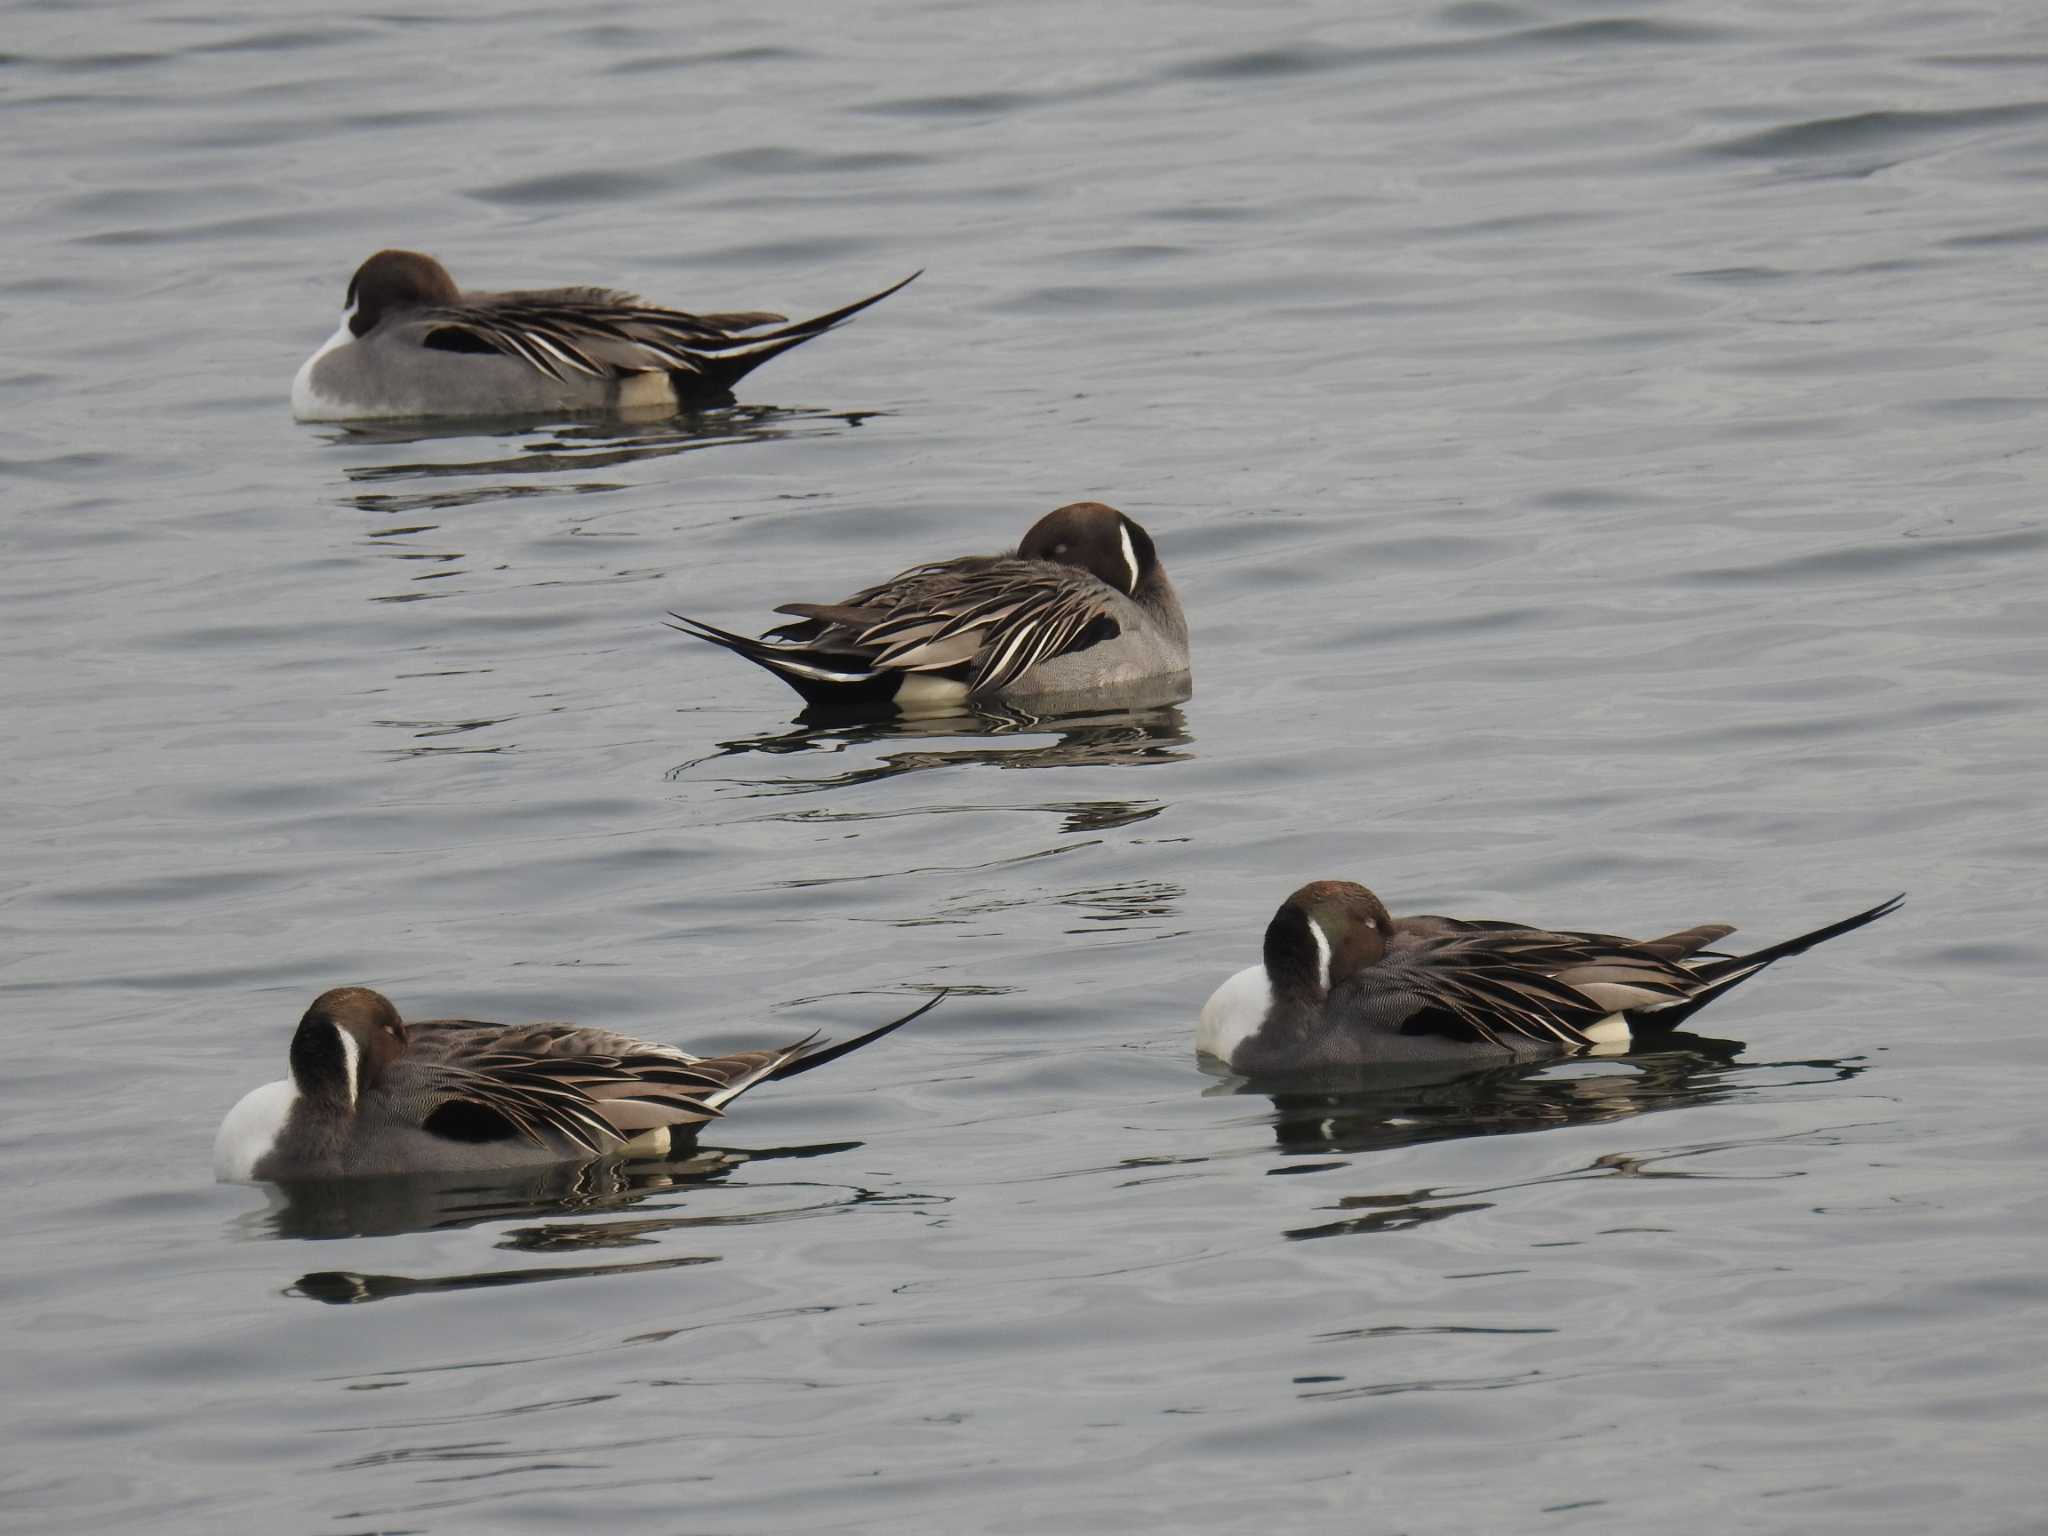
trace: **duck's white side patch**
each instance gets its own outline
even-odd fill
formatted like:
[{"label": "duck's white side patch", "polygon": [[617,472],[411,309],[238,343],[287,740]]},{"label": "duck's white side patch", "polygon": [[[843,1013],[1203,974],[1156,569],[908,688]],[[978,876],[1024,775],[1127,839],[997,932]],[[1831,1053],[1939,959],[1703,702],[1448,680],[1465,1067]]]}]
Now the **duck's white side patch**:
[{"label": "duck's white side patch", "polygon": [[921,673],[912,673],[905,676],[892,701],[900,713],[951,713],[965,702],[968,692],[966,684],[958,680]]},{"label": "duck's white side patch", "polygon": [[344,420],[358,413],[337,401],[321,396],[312,379],[318,364],[332,352],[356,341],[349,324],[355,308],[351,306],[343,314],[337,331],[307,360],[294,379],[291,396],[292,413],[300,421]]},{"label": "duck's white side patch", "polygon": [[1626,1046],[1632,1041],[1632,1031],[1624,1014],[1616,1011],[1582,1031],[1586,1039],[1595,1046]]},{"label": "duck's white side patch", "polygon": [[1307,920],[1307,925],[1317,947],[1318,957],[1318,979],[1321,990],[1327,994],[1331,981],[1332,949],[1328,938],[1319,922],[1311,915]]},{"label": "duck's white side patch", "polygon": [[1119,529],[1122,553],[1129,573],[1129,579],[1125,587],[1126,594],[1134,594],[1141,577],[1139,566],[1130,533],[1128,523],[1119,523]]},{"label": "duck's white side patch", "polygon": [[1263,965],[1254,965],[1238,972],[1223,983],[1204,1004],[1199,1017],[1196,1043],[1198,1051],[1229,1063],[1237,1048],[1258,1031],[1272,1008],[1271,987]]},{"label": "duck's white side patch", "polygon": [[299,1094],[290,1080],[280,1080],[250,1091],[229,1112],[217,1133],[212,1160],[216,1179],[225,1182],[251,1182],[255,1165],[274,1148]]}]

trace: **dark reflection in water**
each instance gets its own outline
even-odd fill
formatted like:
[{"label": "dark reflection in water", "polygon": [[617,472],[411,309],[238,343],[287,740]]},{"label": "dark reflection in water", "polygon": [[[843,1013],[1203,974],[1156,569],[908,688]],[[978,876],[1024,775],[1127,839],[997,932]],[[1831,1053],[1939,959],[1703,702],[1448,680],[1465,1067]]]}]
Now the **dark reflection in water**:
[{"label": "dark reflection in water", "polygon": [[[728,758],[847,754],[886,741],[972,740],[980,745],[882,752],[876,762],[819,777],[769,776],[720,780],[751,796],[806,794],[843,789],[933,768],[968,765],[1013,769],[1089,766],[1141,767],[1186,760],[1191,740],[1183,712],[1173,704],[1119,702],[1115,705],[1048,717],[997,709],[924,719],[881,719],[801,723],[785,731],[720,743],[714,752],[685,761],[667,772],[674,782],[702,765]],[[1157,802],[1102,802],[1072,806],[1075,830],[1102,830],[1149,818],[1165,808]]]},{"label": "dark reflection in water", "polygon": [[[1179,883],[1163,881],[1131,881],[1067,892],[1057,897],[1058,901],[1075,909],[1082,922],[1091,926],[1112,929],[1146,926],[1151,921],[1177,916],[1186,891]],[[1078,928],[1069,932],[1086,932],[1088,928]]]},{"label": "dark reflection in water", "polygon": [[239,1219],[248,1235],[294,1239],[326,1239],[466,1228],[484,1223],[551,1214],[564,1215],[626,1209],[662,1191],[721,1180],[747,1158],[702,1149],[685,1160],[665,1163],[624,1163],[614,1160],[532,1169],[298,1181],[270,1186],[271,1207]]},{"label": "dark reflection in water", "polygon": [[[334,430],[329,441],[344,445],[458,445],[469,457],[355,464],[342,470],[355,492],[342,500],[381,521],[365,535],[370,546],[402,564],[406,588],[369,599],[379,604],[402,604],[463,595],[472,537],[453,543],[434,514],[533,497],[581,496],[625,490],[628,480],[592,473],[707,449],[839,435],[880,413],[734,407],[638,422],[615,420],[538,426],[529,418],[362,424]],[[652,568],[612,572],[575,581],[557,575],[537,585],[602,585],[659,579],[661,571]],[[560,532],[574,537],[605,514],[595,503],[589,515],[567,514]],[[430,752],[503,750],[503,748],[426,748]],[[501,721],[454,722],[478,729]]]},{"label": "dark reflection in water", "polygon": [[[881,413],[790,409],[761,406],[738,406],[638,422],[616,419],[536,428],[532,418],[353,425],[330,433],[330,441],[344,445],[409,445],[497,438],[525,440],[504,444],[511,451],[478,458],[350,466],[344,472],[352,486],[379,486],[396,482],[447,480],[480,482],[413,491],[362,490],[347,499],[361,510],[381,515],[406,515],[522,496],[569,496],[619,489],[621,482],[572,478],[590,472],[708,449],[838,435]],[[535,477],[568,477],[535,484]],[[527,483],[498,483],[508,476]]]},{"label": "dark reflection in water", "polygon": [[[1457,1378],[1435,1377],[1374,1383],[1360,1386],[1327,1388],[1304,1391],[1296,1394],[1299,1399],[1325,1401],[1393,1396],[1414,1392],[1437,1392],[1491,1391],[1533,1383],[1546,1379],[1544,1371],[1529,1370],[1501,1375]],[[1298,1378],[1299,1382],[1321,1378]]]},{"label": "dark reflection in water", "polygon": [[[1668,1109],[1717,1102],[1756,1088],[1755,1074],[1769,1073],[1772,1086],[1848,1081],[1865,1070],[1857,1061],[1825,1059],[1767,1063],[1737,1063],[1741,1043],[1679,1034],[1662,1049],[1622,1057],[1500,1066],[1474,1073],[1376,1074],[1370,1083],[1343,1090],[1322,1079],[1313,1089],[1234,1079],[1219,1091],[1266,1094],[1275,1106],[1275,1138],[1286,1152],[1314,1154],[1370,1152],[1447,1139],[1522,1133],[1613,1121]],[[1713,1143],[1644,1155],[1606,1154],[1579,1168],[1476,1190],[1444,1191],[1425,1189],[1344,1196],[1331,1208],[1350,1213],[1337,1220],[1283,1232],[1291,1240],[1404,1231],[1493,1206],[1484,1196],[1512,1188],[1590,1178],[1697,1178],[1730,1177],[1657,1166],[1725,1149],[1735,1143]],[[1292,1163],[1269,1170],[1275,1174],[1318,1173],[1346,1167],[1340,1163]],[[1813,1074],[1786,1081],[1786,1070]]]},{"label": "dark reflection in water", "polygon": [[444,1277],[416,1277],[344,1271],[321,1271],[305,1274],[285,1294],[337,1306],[419,1295],[674,1269],[717,1262],[717,1256],[686,1256],[612,1265],[563,1266],[496,1271]]},{"label": "dark reflection in water", "polygon": [[[950,898],[936,909],[910,916],[882,919],[899,928],[918,928],[978,922],[994,914],[1049,902],[1072,910],[1076,924],[1063,930],[1072,935],[1141,930],[1154,938],[1167,936],[1165,921],[1177,916],[1186,893],[1177,883],[1156,881],[1135,881],[1063,892],[1011,894],[985,889]],[[809,881],[785,882],[791,889],[892,877],[895,872],[848,877],[843,881]],[[1009,988],[980,988],[983,993],[993,995]],[[1046,856],[1042,853],[1026,855],[1025,860]]]},{"label": "dark reflection in water", "polygon": [[446,744],[448,740],[513,722],[523,717],[513,714],[469,719],[373,719],[370,724],[377,729],[400,731],[429,744],[383,749],[381,756],[396,760],[462,755],[485,756],[514,751],[514,744]]},{"label": "dark reflection in water", "polygon": [[[857,1149],[859,1142],[836,1142],[739,1152],[704,1149],[679,1162],[630,1164],[611,1159],[537,1170],[308,1181],[271,1186],[272,1206],[237,1223],[255,1235],[299,1239],[329,1239],[454,1229],[524,1218],[562,1218],[506,1229],[494,1245],[499,1250],[545,1255],[652,1246],[666,1234],[793,1221],[859,1206],[930,1203],[936,1196],[879,1193],[862,1187],[799,1182],[761,1187],[787,1193],[774,1207],[714,1215],[656,1214],[591,1219],[628,1211],[656,1196],[706,1188],[745,1164],[831,1155]],[[718,1254],[701,1254],[615,1263],[496,1269],[438,1277],[321,1270],[304,1275],[286,1294],[333,1304],[347,1304],[425,1294],[644,1272],[717,1262]]]},{"label": "dark reflection in water", "polygon": [[1811,1131],[1785,1135],[1697,1144],[1640,1155],[1618,1153],[1604,1154],[1581,1167],[1474,1190],[1447,1192],[1429,1189],[1344,1196],[1328,1208],[1343,1211],[1361,1211],[1365,1213],[1281,1233],[1291,1241],[1407,1230],[1464,1213],[1489,1209],[1497,1202],[1473,1197],[1544,1185],[1607,1178],[1696,1180],[1711,1179],[1778,1179],[1796,1177],[1797,1173],[1733,1174],[1670,1168],[1661,1165],[1742,1147],[1807,1140]]},{"label": "dark reflection in water", "polygon": [[[627,1210],[663,1192],[705,1187],[723,1180],[742,1165],[834,1155],[858,1148],[859,1142],[835,1142],[738,1152],[700,1147],[685,1158],[661,1162],[626,1162],[610,1159],[529,1169],[298,1181],[267,1186],[270,1206],[237,1218],[234,1224],[245,1237],[315,1240],[467,1228],[486,1223],[546,1216],[582,1216]],[[665,1226],[706,1226],[779,1219],[779,1213],[733,1217],[687,1217],[667,1220]],[[500,1246],[540,1250],[566,1245],[550,1240],[545,1228],[510,1234]],[[601,1246],[604,1227],[580,1222],[573,1230],[582,1235],[567,1246]],[[847,1203],[843,1193],[828,1203]]]},{"label": "dark reflection in water", "polygon": [[1736,1062],[1742,1043],[1680,1034],[1659,1049],[1610,1058],[1580,1058],[1504,1065],[1461,1074],[1441,1070],[1404,1073],[1380,1069],[1354,1087],[1322,1077],[1299,1086],[1279,1079],[1232,1080],[1220,1091],[1265,1094],[1274,1102],[1276,1141],[1287,1153],[1359,1153],[1456,1138],[1521,1133],[1623,1119],[1662,1110],[1717,1102],[1755,1087],[1755,1073],[1771,1073],[1774,1086],[1788,1068],[1817,1074],[1803,1082],[1846,1081],[1865,1070],[1859,1062],[1834,1060],[1763,1063]]}]

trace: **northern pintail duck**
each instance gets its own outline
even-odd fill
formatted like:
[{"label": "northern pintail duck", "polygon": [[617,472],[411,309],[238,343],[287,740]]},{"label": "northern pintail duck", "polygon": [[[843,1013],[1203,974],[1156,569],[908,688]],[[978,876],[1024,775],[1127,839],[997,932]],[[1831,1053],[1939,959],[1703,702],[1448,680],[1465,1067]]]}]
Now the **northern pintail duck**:
[{"label": "northern pintail duck", "polygon": [[1150,536],[1131,518],[1102,503],[1083,502],[1062,506],[1034,523],[1013,554],[963,557],[914,567],[835,603],[787,603],[775,610],[797,619],[750,639],[674,613],[676,628],[718,644],[777,674],[812,705],[842,708],[892,707],[904,713],[938,713],[970,704],[1028,706],[1034,702],[1188,678],[1190,662],[1186,621]]},{"label": "northern pintail duck", "polygon": [[215,1139],[216,1177],[239,1181],[530,1167],[606,1157],[659,1158],[686,1151],[703,1125],[756,1083],[793,1077],[856,1050],[920,1016],[939,1001],[943,993],[903,1016],[837,1045],[817,1044],[815,1035],[785,1046],[707,1058],[603,1030],[562,1023],[506,1025],[459,1019],[406,1022],[387,998],[366,987],[348,986],[322,993],[305,1013],[291,1042],[289,1078],[250,1091],[230,1110]]},{"label": "northern pintail duck", "polygon": [[384,250],[362,263],[349,283],[340,329],[301,367],[292,388],[292,411],[299,420],[318,421],[667,409],[723,403],[736,382],[761,363],[823,332],[900,289],[919,273],[854,304],[790,325],[778,313],[756,312],[695,315],[646,305],[632,294],[592,287],[506,292],[463,292],[435,258],[410,251]]},{"label": "northern pintail duck", "polygon": [[1735,929],[1708,923],[1649,940],[1437,916],[1393,918],[1374,892],[1347,881],[1317,881],[1298,889],[1283,903],[1265,931],[1263,963],[1235,974],[1212,995],[1201,1011],[1196,1046],[1244,1075],[1397,1063],[1491,1062],[1558,1055],[1669,1033],[1691,1014],[1775,961],[1862,926],[1893,911],[1903,896],[1802,935],[1740,956],[1707,949]]}]

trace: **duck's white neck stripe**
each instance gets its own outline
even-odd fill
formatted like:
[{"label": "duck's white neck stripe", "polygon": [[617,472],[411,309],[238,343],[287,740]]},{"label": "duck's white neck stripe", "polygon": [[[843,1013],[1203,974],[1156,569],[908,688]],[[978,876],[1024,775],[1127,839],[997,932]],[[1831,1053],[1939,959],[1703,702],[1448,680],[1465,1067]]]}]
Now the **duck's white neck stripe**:
[{"label": "duck's white neck stripe", "polygon": [[1332,949],[1327,936],[1319,923],[1313,916],[1308,916],[1307,925],[1316,945],[1318,957],[1318,981],[1320,990],[1327,993],[1331,982]]},{"label": "duck's white neck stripe", "polygon": [[1140,580],[1141,574],[1128,524],[1120,522],[1119,531],[1122,551],[1129,573],[1129,578],[1126,588],[1126,593],[1133,594]]},{"label": "duck's white neck stripe", "polygon": [[341,1043],[345,1066],[348,1103],[352,1111],[357,1105],[360,1070],[360,1047],[352,1031],[337,1025],[335,1031]]}]

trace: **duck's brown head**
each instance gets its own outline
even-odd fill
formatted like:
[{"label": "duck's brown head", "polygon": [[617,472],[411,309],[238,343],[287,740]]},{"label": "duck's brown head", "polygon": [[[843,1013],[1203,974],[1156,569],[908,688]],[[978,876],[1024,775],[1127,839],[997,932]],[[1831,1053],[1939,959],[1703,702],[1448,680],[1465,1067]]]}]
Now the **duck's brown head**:
[{"label": "duck's brown head", "polygon": [[386,249],[372,256],[357,269],[349,284],[345,305],[350,330],[357,338],[368,334],[387,314],[400,310],[457,302],[460,292],[447,270],[433,257],[412,251]]},{"label": "duck's brown head", "polygon": [[376,1086],[410,1043],[407,1028],[395,1007],[381,994],[366,987],[348,986],[329,990],[315,999],[300,1021],[290,1049],[291,1078],[300,1093],[309,1098],[324,1099],[353,1110],[365,1092]]},{"label": "duck's brown head", "polygon": [[1124,595],[1133,596],[1159,566],[1152,538],[1139,525],[1113,507],[1097,502],[1080,502],[1062,506],[1038,520],[1019,543],[1018,556],[1024,559],[1041,559],[1086,570]]},{"label": "duck's brown head", "polygon": [[1264,938],[1264,964],[1275,996],[1292,995],[1320,999],[1334,986],[1384,957],[1393,922],[1380,898],[1360,884],[1325,879],[1307,884],[1286,898],[1269,925]]}]

